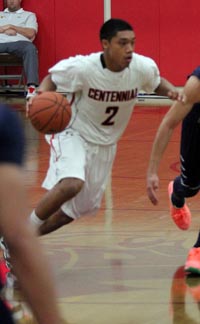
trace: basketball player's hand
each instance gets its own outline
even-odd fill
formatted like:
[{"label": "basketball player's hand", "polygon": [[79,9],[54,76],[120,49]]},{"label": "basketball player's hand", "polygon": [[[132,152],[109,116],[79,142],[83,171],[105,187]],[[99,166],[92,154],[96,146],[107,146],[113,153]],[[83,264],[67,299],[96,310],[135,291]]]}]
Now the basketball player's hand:
[{"label": "basketball player's hand", "polygon": [[157,175],[158,174],[149,174],[151,175],[147,175],[147,193],[149,198],[152,203],[152,204],[156,205],[158,204],[157,191],[159,187],[159,179]]},{"label": "basketball player's hand", "polygon": [[174,100],[182,101],[182,97],[183,97],[182,93],[176,90],[173,91],[169,90],[167,96],[168,94],[169,99]]},{"label": "basketball player's hand", "polygon": [[26,117],[28,118],[29,117],[29,113],[30,107],[32,104],[33,99],[35,96],[41,94],[39,93],[37,94],[35,94],[32,98],[31,96],[28,100],[27,98],[26,105]]},{"label": "basketball player's hand", "polygon": [[29,113],[30,107],[32,103],[32,98],[33,100],[32,96],[31,99],[30,97],[28,101],[27,99],[26,106],[26,117],[28,118],[29,117]]},{"label": "basketball player's hand", "polygon": [[28,98],[26,104],[26,117],[28,118],[29,117],[29,113],[30,107],[32,103],[33,98],[36,96],[40,95],[42,92],[43,91],[37,90],[33,97]]}]

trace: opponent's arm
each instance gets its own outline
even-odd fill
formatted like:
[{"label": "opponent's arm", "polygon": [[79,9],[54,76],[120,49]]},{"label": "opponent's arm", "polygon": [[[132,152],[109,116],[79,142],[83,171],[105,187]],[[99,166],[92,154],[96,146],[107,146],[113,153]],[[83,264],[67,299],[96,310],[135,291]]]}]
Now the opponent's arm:
[{"label": "opponent's arm", "polygon": [[164,153],[169,142],[174,129],[180,123],[193,107],[194,103],[200,101],[200,81],[196,76],[191,76],[187,82],[184,88],[182,96],[182,101],[175,101],[172,106],[163,119],[157,131],[153,145],[150,157],[148,169],[147,174],[147,191],[149,198],[153,204],[157,204],[158,200],[156,192],[159,186],[158,169],[161,159]]},{"label": "opponent's arm", "polygon": [[173,84],[172,84],[166,79],[162,77],[161,76],[161,80],[159,85],[155,91],[156,94],[162,96],[168,96],[169,98],[173,100],[180,99],[179,96],[180,96],[179,92]]}]

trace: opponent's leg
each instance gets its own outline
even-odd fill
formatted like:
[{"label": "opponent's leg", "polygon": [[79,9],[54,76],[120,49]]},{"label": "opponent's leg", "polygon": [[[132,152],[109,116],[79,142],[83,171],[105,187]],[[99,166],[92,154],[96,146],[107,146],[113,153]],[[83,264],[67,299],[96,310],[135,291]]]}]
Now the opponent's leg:
[{"label": "opponent's leg", "polygon": [[185,118],[182,124],[181,140],[180,155],[181,171],[180,176],[175,179],[174,182],[169,184],[168,191],[170,199],[170,209],[172,218],[178,227],[184,230],[189,228],[191,221],[191,214],[189,209],[185,203],[185,198],[195,196],[199,190],[200,186],[200,170],[199,166],[200,160],[200,150],[198,150],[200,138],[200,127],[199,123],[200,115],[200,104],[195,104],[189,114]]}]

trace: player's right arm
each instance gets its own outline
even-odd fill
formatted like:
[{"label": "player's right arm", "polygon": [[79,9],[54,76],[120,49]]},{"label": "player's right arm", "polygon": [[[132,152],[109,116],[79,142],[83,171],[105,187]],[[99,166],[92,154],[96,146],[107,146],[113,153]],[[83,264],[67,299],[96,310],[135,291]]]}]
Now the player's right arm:
[{"label": "player's right arm", "polygon": [[48,74],[42,81],[39,86],[37,91],[38,93],[46,91],[56,91],[57,87],[55,83],[53,82],[50,74]]},{"label": "player's right arm", "polygon": [[195,103],[200,101],[200,80],[195,76],[191,76],[188,80],[183,90],[182,101],[178,101],[174,102],[170,109],[165,116],[162,121],[157,131],[153,145],[150,157],[147,173],[147,193],[149,198],[152,203],[156,205],[158,202],[157,191],[159,186],[158,169],[161,159],[163,155],[170,140],[172,134],[175,128],[184,118],[190,111]]}]

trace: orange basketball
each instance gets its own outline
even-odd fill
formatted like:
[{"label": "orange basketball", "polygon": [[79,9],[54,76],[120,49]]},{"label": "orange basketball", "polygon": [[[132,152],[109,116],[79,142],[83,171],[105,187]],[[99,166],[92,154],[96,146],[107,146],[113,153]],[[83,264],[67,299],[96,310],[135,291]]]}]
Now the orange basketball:
[{"label": "orange basketball", "polygon": [[51,134],[60,132],[64,130],[69,123],[71,118],[71,107],[67,99],[62,94],[55,92],[47,91],[33,97],[31,104],[29,106],[29,111],[28,115],[34,128],[40,132],[46,134]]}]

